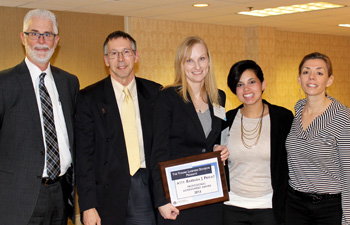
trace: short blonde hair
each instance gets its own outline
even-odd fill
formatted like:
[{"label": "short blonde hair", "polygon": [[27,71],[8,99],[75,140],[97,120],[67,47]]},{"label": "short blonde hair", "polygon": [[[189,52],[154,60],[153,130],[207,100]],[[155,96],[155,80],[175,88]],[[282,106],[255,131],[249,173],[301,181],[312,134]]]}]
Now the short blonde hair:
[{"label": "short blonde hair", "polygon": [[206,48],[209,60],[209,69],[208,73],[205,78],[203,88],[201,91],[201,95],[202,99],[206,102],[208,97],[210,102],[213,104],[219,105],[219,97],[217,85],[211,57],[207,46],[203,39],[199,37],[195,36],[191,36],[184,39],[179,45],[176,52],[175,60],[174,64],[175,70],[175,82],[169,87],[180,87],[178,90],[178,94],[182,97],[185,102],[190,102],[187,95],[187,91],[192,99],[193,92],[188,84],[184,70],[184,64],[187,59],[191,56],[193,46],[196,44],[202,44]]}]

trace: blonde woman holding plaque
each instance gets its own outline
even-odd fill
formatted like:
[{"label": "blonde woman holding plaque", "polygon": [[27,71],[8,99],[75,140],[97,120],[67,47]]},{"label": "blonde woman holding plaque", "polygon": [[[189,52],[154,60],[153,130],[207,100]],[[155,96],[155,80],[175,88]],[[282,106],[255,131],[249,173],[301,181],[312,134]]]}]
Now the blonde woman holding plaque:
[{"label": "blonde woman holding plaque", "polygon": [[[218,203],[179,211],[175,206],[171,204],[164,194],[158,164],[159,162],[191,156],[214,151],[214,145],[218,143],[223,118],[216,114],[216,108],[224,107],[225,101],[225,93],[217,89],[215,77],[212,64],[212,60],[206,44],[200,37],[188,37],[181,43],[177,49],[175,61],[175,83],[161,91],[155,104],[154,109],[154,124],[153,129],[154,133],[152,153],[151,157],[153,185],[155,204],[159,211],[158,216],[158,224],[205,225],[221,224],[222,216],[222,204]],[[221,157],[224,162],[228,158],[228,152],[225,146],[216,146],[215,150],[221,150]]]}]

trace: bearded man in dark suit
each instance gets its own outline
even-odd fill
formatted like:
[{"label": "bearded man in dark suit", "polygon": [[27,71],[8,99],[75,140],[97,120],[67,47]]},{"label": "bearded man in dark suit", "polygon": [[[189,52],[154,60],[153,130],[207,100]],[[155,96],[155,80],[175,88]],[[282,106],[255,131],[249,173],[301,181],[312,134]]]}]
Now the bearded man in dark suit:
[{"label": "bearded man in dark suit", "polygon": [[74,157],[73,150],[73,124],[75,101],[76,96],[79,90],[79,82],[75,76],[50,65],[50,59],[59,41],[57,22],[56,17],[52,12],[42,9],[28,11],[24,19],[23,30],[20,34],[21,39],[26,51],[26,57],[21,63],[14,67],[0,72],[0,207],[0,225],[33,225],[39,224],[62,225],[67,224],[67,216],[74,216],[74,197],[73,166]]}]

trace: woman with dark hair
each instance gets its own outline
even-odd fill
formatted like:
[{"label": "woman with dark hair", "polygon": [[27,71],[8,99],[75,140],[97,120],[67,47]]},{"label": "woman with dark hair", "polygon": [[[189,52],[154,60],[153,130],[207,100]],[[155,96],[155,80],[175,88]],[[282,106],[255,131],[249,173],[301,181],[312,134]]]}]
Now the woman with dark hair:
[{"label": "woman with dark hair", "polygon": [[273,105],[262,99],[262,95],[266,85],[262,71],[259,65],[251,60],[245,60],[235,63],[232,67],[228,76],[228,85],[231,90],[238,98],[243,103],[237,108],[227,112],[227,122],[225,123],[224,130],[229,129],[228,142],[227,147],[230,153],[228,161],[229,179],[230,192],[229,193],[229,201],[224,203],[224,224],[231,225],[255,224],[264,225],[269,225],[282,224],[285,219],[285,197],[286,193],[288,176],[287,167],[287,159],[285,147],[285,140],[289,131],[293,118],[292,112],[280,106]]},{"label": "woman with dark hair", "polygon": [[332,71],[332,65],[330,60],[326,55],[316,52],[304,56],[299,66],[299,72],[298,81],[307,98],[298,101],[295,107],[295,116],[290,133],[287,138],[286,145],[288,154],[289,180],[289,185],[287,199],[286,221],[288,225],[302,224],[313,225],[323,225],[350,224],[350,112],[348,108],[332,97],[327,96],[326,89],[333,83],[334,77]]},{"label": "woman with dark hair", "polygon": [[218,143],[223,119],[215,111],[218,107],[224,111],[223,107],[225,103],[225,93],[217,88],[215,76],[209,51],[207,46],[201,38],[197,37],[188,37],[180,43],[177,49],[175,60],[175,80],[173,84],[165,88],[159,94],[154,107],[153,145],[151,158],[152,170],[154,200],[155,204],[159,211],[157,224],[186,225],[220,225],[222,220],[222,203],[212,204],[184,210],[180,212],[164,195],[158,164],[160,162],[196,155],[217,150],[221,150],[221,158],[224,162],[228,157],[228,149],[224,146],[213,146]]}]

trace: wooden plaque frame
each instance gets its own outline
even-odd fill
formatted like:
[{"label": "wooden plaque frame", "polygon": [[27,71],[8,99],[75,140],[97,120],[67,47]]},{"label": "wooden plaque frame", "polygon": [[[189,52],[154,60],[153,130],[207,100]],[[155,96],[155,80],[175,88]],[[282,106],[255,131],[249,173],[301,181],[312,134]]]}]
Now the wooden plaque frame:
[{"label": "wooden plaque frame", "polygon": [[170,195],[167,176],[166,172],[166,168],[180,165],[190,163],[198,162],[203,160],[217,158],[217,167],[219,170],[219,175],[215,178],[220,180],[223,196],[214,198],[207,200],[201,200],[188,204],[180,205],[178,206],[174,205],[180,210],[211,204],[226,201],[229,199],[228,195],[228,191],[225,174],[223,162],[221,161],[220,152],[216,151],[217,152],[213,152],[196,155],[163,162],[159,163],[159,167],[161,175],[162,183],[164,192],[167,199],[172,202]]}]

